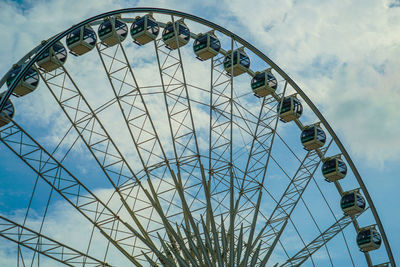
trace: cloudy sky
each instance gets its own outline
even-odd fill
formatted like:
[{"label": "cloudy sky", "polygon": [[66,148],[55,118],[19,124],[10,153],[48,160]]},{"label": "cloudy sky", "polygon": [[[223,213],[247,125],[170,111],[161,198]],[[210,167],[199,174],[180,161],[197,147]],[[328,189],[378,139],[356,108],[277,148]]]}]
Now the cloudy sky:
[{"label": "cloudy sky", "polygon": [[[4,73],[27,52],[41,41],[88,17],[110,10],[129,7],[160,7],[174,9],[200,16],[225,27],[247,40],[266,54],[297,82],[303,90],[316,105],[334,129],[352,157],[371,195],[386,230],[396,260],[400,262],[400,229],[398,225],[400,218],[398,192],[400,186],[398,171],[400,164],[400,130],[399,115],[400,91],[398,74],[400,70],[400,0],[326,1],[297,1],[293,0],[273,1],[265,0],[243,1],[184,1],[180,0],[160,1],[113,1],[109,0],[89,1],[67,0],[33,1],[10,1],[0,0],[0,31],[2,35],[0,73]],[[23,182],[11,184],[9,163],[5,162],[9,157],[1,146],[1,158],[0,185],[0,212],[18,217],[18,210],[24,206],[17,200],[23,193]],[[48,127],[56,117],[52,106],[28,104],[18,100],[24,112],[40,111],[30,119],[20,115],[23,121],[42,119]],[[0,257],[6,266],[14,266],[15,260],[6,261],[5,256],[13,250],[3,241],[0,245]],[[53,213],[52,220],[61,217],[64,222],[68,216],[68,212],[62,215]],[[68,209],[57,203],[59,210]],[[349,237],[349,242],[354,242],[355,237]],[[29,99],[39,101],[40,96]],[[42,140],[49,140],[52,136],[47,136]],[[21,170],[17,175],[25,175]],[[52,127],[52,133],[58,130]],[[44,130],[38,126],[37,131]]]}]

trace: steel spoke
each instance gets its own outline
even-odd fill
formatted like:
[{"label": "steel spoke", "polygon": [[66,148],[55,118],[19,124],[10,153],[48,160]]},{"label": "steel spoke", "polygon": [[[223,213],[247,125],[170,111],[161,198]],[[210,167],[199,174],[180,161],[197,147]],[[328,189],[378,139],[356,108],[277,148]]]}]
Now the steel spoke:
[{"label": "steel spoke", "polygon": [[29,249],[35,252],[69,266],[83,265],[94,266],[109,266],[107,263],[88,255],[62,243],[14,222],[0,215],[0,236],[5,238]]},{"label": "steel spoke", "polygon": [[[314,174],[321,161],[317,151],[313,150],[308,152],[282,196],[279,202],[275,208],[266,224],[256,238],[262,238],[265,243],[263,249],[267,251],[267,254],[264,261],[267,262],[273,251],[287,223],[290,216],[307,186]],[[331,141],[329,145],[321,149],[323,155],[329,147],[332,141]]]},{"label": "steel spoke", "polygon": [[310,257],[322,247],[326,245],[329,241],[339,233],[341,233],[347,226],[351,224],[354,219],[358,217],[361,213],[356,216],[352,218],[352,217],[346,215],[341,218],[323,232],[293,256],[280,266],[299,266],[305,262]]},{"label": "steel spoke", "polygon": [[[123,221],[106,205],[100,200],[60,163],[55,159],[41,146],[18,125],[12,121],[12,125],[0,131],[0,140],[12,151],[19,157],[71,205],[81,213],[90,222],[95,225],[106,238],[131,261],[136,264],[139,263],[127,252],[132,245],[125,244],[126,240],[133,239],[141,235],[127,223]],[[112,227],[115,221],[120,222],[120,229],[116,230]],[[125,242],[118,242],[120,240]]]},{"label": "steel spoke", "polygon": [[[353,162],[335,133],[316,107],[293,80],[263,53],[243,39],[220,26],[195,16],[172,10],[153,8],[133,8],[112,11],[92,17],[49,39],[32,50],[18,62],[22,68],[0,102],[1,109],[29,68],[34,67],[40,55],[71,32],[85,25],[97,26],[114,16],[126,23],[135,22],[134,16],[144,12],[157,13],[156,17],[171,16],[177,48],[170,50],[161,37],[155,38],[155,54],[161,80],[159,85],[138,85],[130,62],[121,43],[109,47],[97,42],[97,49],[115,96],[95,109],[91,107],[64,66],[48,73],[40,68],[40,75],[85,146],[113,189],[112,195],[106,203],[101,202],[86,186],[61,164],[68,151],[57,161],[54,153],[49,153],[12,120],[10,127],[0,130],[1,141],[37,173],[38,177],[52,186],[38,235],[40,235],[54,190],[94,226],[85,256],[89,253],[94,231],[98,229],[108,241],[103,261],[108,257],[109,249],[117,249],[135,265],[145,264],[171,266],[233,266],[240,263],[244,266],[266,265],[277,244],[282,246],[283,251],[289,259],[283,266],[301,264],[310,259],[315,266],[313,254],[324,245],[332,265],[331,255],[326,245],[338,232],[342,234],[350,257],[353,261],[343,229],[350,223],[359,231],[357,217],[337,219],[328,201],[313,177],[329,146],[309,152],[302,161],[296,154],[295,149],[277,132],[278,114],[276,106],[283,99],[285,92],[262,99],[252,98],[251,91],[234,90],[232,73],[225,73],[222,63],[227,53],[222,46],[218,55],[211,59],[211,74],[210,89],[187,82],[182,55],[187,52],[179,45],[176,18],[189,20],[216,32],[223,46],[230,44],[232,54],[235,47],[242,47],[257,59],[255,67],[265,63],[278,74],[276,78],[298,94],[329,133],[336,150],[340,150],[365,196],[386,248],[387,259],[393,267],[395,262],[382,224],[368,192]],[[112,104],[117,105],[130,135],[131,147],[137,163],[127,158],[105,128],[106,124],[100,120],[100,113],[113,110]],[[334,224],[322,233],[319,222],[302,196],[312,178],[335,220]],[[317,229],[319,236],[306,245],[291,216],[300,199]],[[288,170],[271,154],[272,146],[280,141],[299,162],[300,166],[294,176],[288,176]],[[290,182],[283,194],[276,199],[266,180],[267,175],[273,175],[276,166],[289,178]],[[285,243],[281,237],[290,221],[305,247],[290,258]],[[163,128],[159,128],[157,114],[152,113],[152,99],[162,99],[166,118]],[[40,251],[34,251],[32,261],[28,262],[21,242],[18,246],[18,265],[39,264]],[[194,121],[199,110],[209,112],[209,133],[203,133],[203,123]],[[259,204],[267,197],[271,197],[273,212],[267,216]],[[372,253],[365,252],[367,266],[372,266]],[[297,125],[300,130],[304,129],[303,122],[296,118],[291,124]],[[344,190],[339,182],[333,182],[340,196]],[[197,40],[202,35],[191,31],[190,37]],[[165,22],[157,21],[161,30],[168,26]],[[253,77],[258,73],[248,68],[247,73]],[[25,221],[31,208],[31,202],[27,209]],[[0,80],[2,86],[9,73]],[[271,160],[277,165],[268,168]],[[234,79],[239,85],[242,77]],[[110,206],[119,200],[118,207]],[[262,109],[257,114],[254,107]],[[208,141],[208,148],[202,145]],[[39,190],[35,184],[34,193]],[[18,241],[24,241],[20,234]]]}]

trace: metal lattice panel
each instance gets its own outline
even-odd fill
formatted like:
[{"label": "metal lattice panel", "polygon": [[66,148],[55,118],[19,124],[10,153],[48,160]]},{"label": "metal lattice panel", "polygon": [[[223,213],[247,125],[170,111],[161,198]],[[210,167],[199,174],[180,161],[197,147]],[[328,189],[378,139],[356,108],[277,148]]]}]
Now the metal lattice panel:
[{"label": "metal lattice panel", "polygon": [[[47,236],[4,218],[7,227],[0,234],[40,254],[70,265],[82,264],[104,265],[111,246],[135,265],[196,266],[265,266],[277,261],[284,266],[295,266],[316,261],[315,253],[324,247],[330,264],[334,263],[326,243],[339,240],[334,236],[342,235],[342,250],[348,252],[351,263],[355,264],[343,229],[352,223],[357,232],[360,228],[357,219],[361,214],[337,219],[331,193],[317,181],[317,168],[328,154],[339,149],[367,200],[370,213],[364,212],[363,216],[373,217],[381,231],[389,262],[395,265],[384,231],[368,193],[350,157],[327,122],[300,88],[273,62],[253,46],[222,27],[191,15],[169,10],[146,8],[139,8],[111,12],[94,17],[67,30],[30,52],[21,62],[27,63],[15,80],[20,80],[26,71],[47,48],[71,32],[86,24],[95,27],[111,16],[118,15],[120,23],[137,23],[138,18],[133,19],[131,12],[154,12],[165,16],[154,20],[160,29],[173,25],[176,47],[167,45],[164,36],[155,38],[145,48],[152,49],[153,63],[157,70],[149,85],[137,76],[142,65],[129,54],[133,44],[122,44],[123,38],[113,47],[99,41],[95,44],[98,57],[104,70],[100,75],[104,75],[112,92],[112,98],[106,101],[99,96],[95,104],[68,64],[48,72],[36,66],[41,78],[67,119],[70,127],[77,136],[67,151],[59,152],[59,160],[11,119],[9,126],[0,130],[0,140],[89,223],[92,228],[106,238],[104,261],[99,261]],[[221,36],[222,49],[209,62],[209,86],[193,81],[192,63],[186,61],[187,47],[178,40],[185,34],[179,26],[183,19],[191,20],[186,24],[189,28],[196,22]],[[285,95],[296,92],[308,106],[312,114],[328,132],[329,145],[305,153],[288,133],[304,130],[303,122],[311,119],[296,119],[284,125],[278,119]],[[232,67],[235,63],[233,53],[238,46],[276,72],[279,87],[267,97],[258,98],[243,90],[243,76],[255,77],[256,73],[250,68],[239,78],[224,68],[224,62],[230,55]],[[86,179],[79,179],[63,163],[76,142],[82,142],[85,155],[89,155],[113,193],[108,201],[102,200],[85,185]],[[317,217],[307,194],[312,180],[315,185],[314,191],[327,206],[330,222],[319,211]],[[121,130],[129,135],[123,143],[102,115],[116,110],[119,117]],[[298,216],[294,210],[301,210],[313,225],[317,237],[310,241]],[[341,195],[344,191],[340,182],[336,181],[330,185]],[[16,85],[15,81],[0,102],[2,107]],[[366,263],[372,267],[372,254],[365,252]],[[50,194],[42,221],[43,226],[51,198]],[[190,31],[190,38],[197,39],[202,35]],[[293,249],[292,238],[302,249]],[[87,251],[94,241],[90,238]],[[204,128],[206,119],[209,124]],[[165,19],[173,23],[166,24]]]}]

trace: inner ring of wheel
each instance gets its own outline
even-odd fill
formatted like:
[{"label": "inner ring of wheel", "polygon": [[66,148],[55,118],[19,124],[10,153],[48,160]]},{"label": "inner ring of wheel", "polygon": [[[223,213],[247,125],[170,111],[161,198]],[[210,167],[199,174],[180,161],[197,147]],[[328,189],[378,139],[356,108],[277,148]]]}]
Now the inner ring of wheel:
[{"label": "inner ring of wheel", "polygon": [[[150,12],[168,15],[173,15],[194,21],[212,28],[230,37],[251,51],[265,62],[290,84],[307,104],[318,118],[335,142],[349,165],[358,182],[371,210],[382,237],[391,265],[396,266],[392,252],[385,232],[381,221],[368,191],[354,163],[343,145],[330,125],[317,108],[295,82],[276,64],[262,52],[242,38],[221,26],[197,16],[169,9],[144,7],[142,8],[128,8],[111,11],[97,15],[85,20],[50,38],[45,45],[39,45],[22,58],[18,63],[23,65],[22,69],[15,78],[9,88],[0,100],[0,112],[3,110],[14,89],[21,79],[33,65],[42,53],[46,51],[56,43],[73,31],[81,27],[97,20],[123,13],[141,13]],[[0,81],[0,88],[4,84],[10,72],[10,71],[4,75]]]}]

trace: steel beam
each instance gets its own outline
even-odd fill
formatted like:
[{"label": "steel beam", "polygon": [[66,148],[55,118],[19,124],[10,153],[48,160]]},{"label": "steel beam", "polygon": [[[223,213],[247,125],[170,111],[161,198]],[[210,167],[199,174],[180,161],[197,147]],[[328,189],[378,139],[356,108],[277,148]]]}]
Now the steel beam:
[{"label": "steel beam", "polygon": [[316,252],[322,247],[326,244],[339,233],[344,230],[347,226],[351,224],[353,220],[362,214],[357,214],[354,218],[346,215],[341,218],[323,232],[293,256],[280,266],[299,266],[305,262]]},{"label": "steel beam", "polygon": [[84,265],[91,266],[111,266],[103,261],[97,259],[70,246],[64,244],[53,239],[10,220],[0,215],[0,236],[47,257],[64,264],[68,266]]}]

